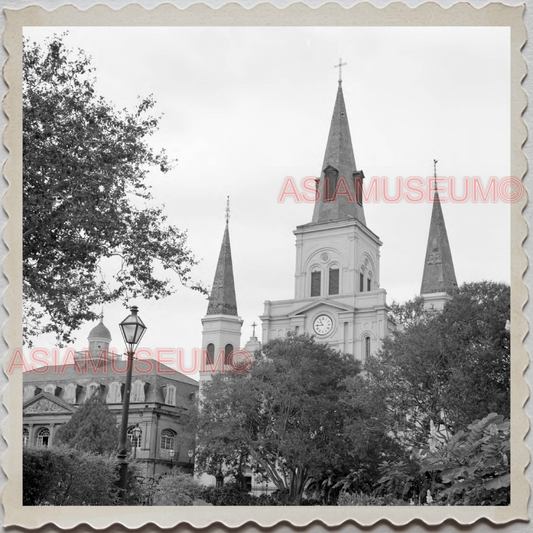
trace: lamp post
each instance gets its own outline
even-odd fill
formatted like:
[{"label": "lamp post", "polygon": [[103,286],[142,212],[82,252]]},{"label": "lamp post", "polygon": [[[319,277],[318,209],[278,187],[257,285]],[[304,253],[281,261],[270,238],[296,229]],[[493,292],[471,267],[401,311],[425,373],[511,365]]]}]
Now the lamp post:
[{"label": "lamp post", "polygon": [[187,453],[189,458],[189,467],[191,470],[191,475],[193,475],[194,466],[192,462],[193,454],[194,456],[194,451],[191,449],[189,449]]},{"label": "lamp post", "polygon": [[141,429],[137,423],[133,430],[133,439],[132,443],[134,446],[134,461],[136,461],[136,454],[137,446],[138,442],[140,444],[139,440],[140,440]]},{"label": "lamp post", "polygon": [[132,375],[133,361],[135,350],[147,329],[143,322],[138,315],[138,308],[134,305],[131,309],[131,314],[119,324],[127,349],[127,367],[126,382],[123,402],[121,426],[117,458],[120,468],[120,474],[119,489],[120,497],[124,499],[126,491],[128,462],[127,461],[127,433],[129,409]]},{"label": "lamp post", "polygon": [[173,458],[175,454],[174,448],[169,451],[170,459],[170,469],[172,472],[172,464]]}]

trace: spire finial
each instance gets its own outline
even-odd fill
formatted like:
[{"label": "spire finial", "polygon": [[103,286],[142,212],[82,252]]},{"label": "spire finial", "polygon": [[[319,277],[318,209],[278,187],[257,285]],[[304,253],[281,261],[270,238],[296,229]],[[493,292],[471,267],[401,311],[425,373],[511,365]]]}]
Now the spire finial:
[{"label": "spire finial", "polygon": [[253,335],[251,336],[255,337],[255,329],[257,325],[255,322],[255,320],[253,324],[252,323],[253,331]]},{"label": "spire finial", "polygon": [[436,165],[438,162],[438,160],[434,159],[434,181],[434,189],[438,188],[437,187],[436,177],[437,177],[436,169]]},{"label": "spire finial", "polygon": [[343,83],[342,82],[342,66],[348,65],[347,64],[345,61],[343,64],[342,59],[342,58],[339,59],[339,63],[338,65],[334,65],[334,68],[339,68],[339,84]]},{"label": "spire finial", "polygon": [[226,213],[225,218],[226,218],[226,222],[227,224],[229,223],[230,215],[230,205],[229,194],[227,197]]},{"label": "spire finial", "polygon": [[102,306],[100,316],[100,322],[103,323],[103,319],[104,315],[103,304]]}]

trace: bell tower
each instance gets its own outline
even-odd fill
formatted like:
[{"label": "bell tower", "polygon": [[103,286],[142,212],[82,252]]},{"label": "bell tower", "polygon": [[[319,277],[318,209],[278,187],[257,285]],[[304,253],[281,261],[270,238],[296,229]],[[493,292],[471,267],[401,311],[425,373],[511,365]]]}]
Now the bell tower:
[{"label": "bell tower", "polygon": [[314,335],[316,340],[362,360],[378,350],[390,327],[387,315],[386,291],[380,287],[380,239],[366,224],[363,202],[363,189],[364,173],[356,167],[341,79],[340,78],[325,152],[317,187],[317,192],[312,221],[296,227],[296,262],[294,299],[273,302],[266,301],[263,316],[263,343],[292,331]]},{"label": "bell tower", "polygon": [[229,198],[228,196],[226,212],[226,223],[209,301],[206,314],[202,321],[203,330],[202,335],[202,359],[200,367],[200,389],[202,383],[211,379],[212,372],[220,372],[226,369],[232,351],[240,348],[242,320],[238,315],[229,232]]}]

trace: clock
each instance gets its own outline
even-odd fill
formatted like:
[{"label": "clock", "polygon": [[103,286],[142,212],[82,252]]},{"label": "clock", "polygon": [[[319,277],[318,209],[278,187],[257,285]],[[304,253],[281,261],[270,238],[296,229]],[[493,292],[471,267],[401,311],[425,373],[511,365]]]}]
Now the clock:
[{"label": "clock", "polygon": [[331,332],[333,325],[333,321],[329,316],[325,315],[319,315],[314,321],[313,328],[317,335],[321,335],[322,336],[327,334]]}]

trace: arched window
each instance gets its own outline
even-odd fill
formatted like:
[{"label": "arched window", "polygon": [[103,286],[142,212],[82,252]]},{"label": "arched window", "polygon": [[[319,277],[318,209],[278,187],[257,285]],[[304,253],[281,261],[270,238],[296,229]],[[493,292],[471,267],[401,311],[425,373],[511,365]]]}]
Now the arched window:
[{"label": "arched window", "polygon": [[225,347],[224,360],[224,364],[227,365],[231,364],[231,355],[233,351],[233,345],[231,344],[227,344]]},{"label": "arched window", "polygon": [[213,365],[214,361],[214,355],[215,347],[213,343],[209,343],[207,347],[207,353],[205,354],[206,360],[206,364],[208,364]]},{"label": "arched window", "polygon": [[[130,441],[133,448],[140,448],[141,446],[142,435],[142,431],[140,427],[137,426],[130,426],[127,431],[127,435]],[[134,430],[138,427],[138,437],[135,437],[135,435]]]},{"label": "arched window", "polygon": [[38,432],[37,441],[37,446],[40,447],[48,447],[49,443],[50,435],[50,430],[47,428],[43,428]]},{"label": "arched window", "polygon": [[361,270],[359,274],[359,290],[360,292],[364,292],[364,272],[361,268]]},{"label": "arched window", "polygon": [[338,171],[329,165],[324,171],[325,181],[326,201],[335,201],[335,192],[337,187],[338,177]]},{"label": "arched window", "polygon": [[366,336],[364,340],[364,354],[365,360],[369,358],[370,357],[371,341],[370,337],[368,336]]},{"label": "arched window", "polygon": [[107,403],[122,403],[122,384],[118,382],[114,382],[109,385],[108,395],[106,399]]},{"label": "arched window", "polygon": [[23,428],[23,446],[25,446],[28,444],[29,436],[29,432],[27,428]]},{"label": "arched window", "polygon": [[24,387],[23,400],[24,402],[34,397],[36,388],[32,385],[29,385]]},{"label": "arched window", "polygon": [[176,404],[176,387],[172,385],[167,385],[165,391],[165,404],[175,406]]},{"label": "arched window", "polygon": [[339,268],[336,266],[332,266],[329,270],[329,295],[339,295]]},{"label": "arched window", "polygon": [[145,396],[144,383],[140,380],[136,380],[134,383],[132,388],[131,399],[132,402],[144,402],[145,400]]},{"label": "arched window", "polygon": [[53,395],[55,395],[56,386],[53,384],[47,384],[44,389],[44,392]]},{"label": "arched window", "polygon": [[97,394],[100,388],[99,384],[95,383],[91,383],[87,388],[86,397],[86,401],[92,397],[96,394]]},{"label": "arched window", "polygon": [[311,297],[313,297],[320,296],[321,292],[321,273],[319,269],[315,267],[311,273]]},{"label": "arched window", "polygon": [[170,429],[163,429],[161,433],[160,446],[160,450],[172,450],[176,451],[176,439],[177,433]]},{"label": "arched window", "polygon": [[367,275],[367,291],[372,291],[372,272],[369,271]]}]

